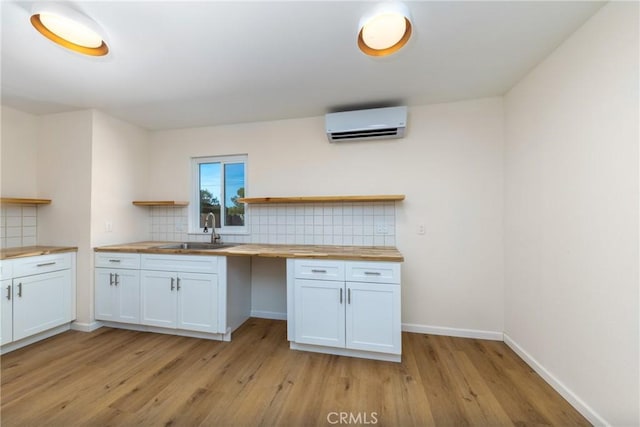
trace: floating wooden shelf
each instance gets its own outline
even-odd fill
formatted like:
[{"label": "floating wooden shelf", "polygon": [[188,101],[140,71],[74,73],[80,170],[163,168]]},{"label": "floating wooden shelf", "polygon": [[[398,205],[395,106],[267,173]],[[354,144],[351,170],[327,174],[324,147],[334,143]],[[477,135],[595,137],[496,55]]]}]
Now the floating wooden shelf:
[{"label": "floating wooden shelf", "polygon": [[268,197],[246,198],[241,198],[237,199],[238,202],[251,204],[252,203],[302,203],[325,202],[369,202],[392,201],[400,201],[405,199],[405,195],[368,195],[366,196],[312,196],[290,197]]},{"label": "floating wooden shelf", "polygon": [[168,207],[179,207],[186,206],[190,203],[186,201],[132,201],[133,205],[140,206],[147,206]]},{"label": "floating wooden shelf", "polygon": [[0,198],[0,204],[29,204],[42,205],[51,204],[51,199],[46,199],[24,198],[8,198],[2,197],[4,198]]}]

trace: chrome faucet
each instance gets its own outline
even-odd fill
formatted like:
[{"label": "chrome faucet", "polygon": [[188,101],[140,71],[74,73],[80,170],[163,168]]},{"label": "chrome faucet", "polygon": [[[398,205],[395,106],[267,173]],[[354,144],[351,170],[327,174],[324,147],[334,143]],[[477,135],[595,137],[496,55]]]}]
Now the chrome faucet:
[{"label": "chrome faucet", "polygon": [[215,220],[215,215],[213,212],[209,212],[209,213],[206,218],[205,223],[205,228],[206,230],[206,225],[210,218],[212,218],[211,227],[212,233],[211,238],[211,242],[212,244],[216,244],[221,243],[221,237],[220,235],[216,233],[215,226],[216,218]]}]

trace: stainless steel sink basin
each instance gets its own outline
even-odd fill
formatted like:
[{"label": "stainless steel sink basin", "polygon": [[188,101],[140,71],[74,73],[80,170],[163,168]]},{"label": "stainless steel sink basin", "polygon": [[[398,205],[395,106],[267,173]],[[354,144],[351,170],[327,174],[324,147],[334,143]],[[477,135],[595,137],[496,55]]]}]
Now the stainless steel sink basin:
[{"label": "stainless steel sink basin", "polygon": [[182,243],[175,243],[157,246],[155,248],[162,249],[182,249],[187,250],[191,249],[196,250],[212,250],[223,249],[238,246],[238,244],[234,243],[220,243],[216,244],[199,242],[184,242]]}]

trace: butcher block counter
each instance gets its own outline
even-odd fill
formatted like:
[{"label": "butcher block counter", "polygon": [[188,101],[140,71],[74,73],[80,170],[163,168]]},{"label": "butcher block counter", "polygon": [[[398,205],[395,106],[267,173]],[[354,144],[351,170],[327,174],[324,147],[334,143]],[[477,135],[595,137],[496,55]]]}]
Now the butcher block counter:
[{"label": "butcher block counter", "polygon": [[254,256],[280,258],[312,258],[346,260],[402,262],[404,259],[401,253],[394,247],[378,247],[344,246],[266,244],[244,244],[216,249],[194,249],[158,248],[162,246],[177,242],[145,241],[124,244],[96,247],[95,252],[116,252],[139,253],[170,254],[210,255],[231,256]]},{"label": "butcher block counter", "polygon": [[27,246],[23,247],[7,248],[0,249],[0,260],[19,258],[36,256],[70,252],[77,252],[78,247],[54,246]]}]

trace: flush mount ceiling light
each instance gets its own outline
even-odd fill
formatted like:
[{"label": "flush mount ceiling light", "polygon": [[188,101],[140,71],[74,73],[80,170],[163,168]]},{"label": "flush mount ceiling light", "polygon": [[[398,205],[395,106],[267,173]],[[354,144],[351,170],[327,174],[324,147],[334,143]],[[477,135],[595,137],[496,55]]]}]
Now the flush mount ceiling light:
[{"label": "flush mount ceiling light", "polygon": [[370,14],[362,18],[359,25],[358,42],[358,46],[363,53],[372,56],[384,56],[389,55],[399,50],[407,43],[411,36],[412,28],[409,11],[407,7],[401,3],[387,3],[380,5]]},{"label": "flush mount ceiling light", "polygon": [[69,8],[65,8],[58,4],[46,3],[41,8],[38,4],[32,14],[30,20],[35,29],[47,38],[55,43],[73,51],[87,55],[94,56],[103,56],[109,53],[109,49],[96,24],[85,16]]}]

